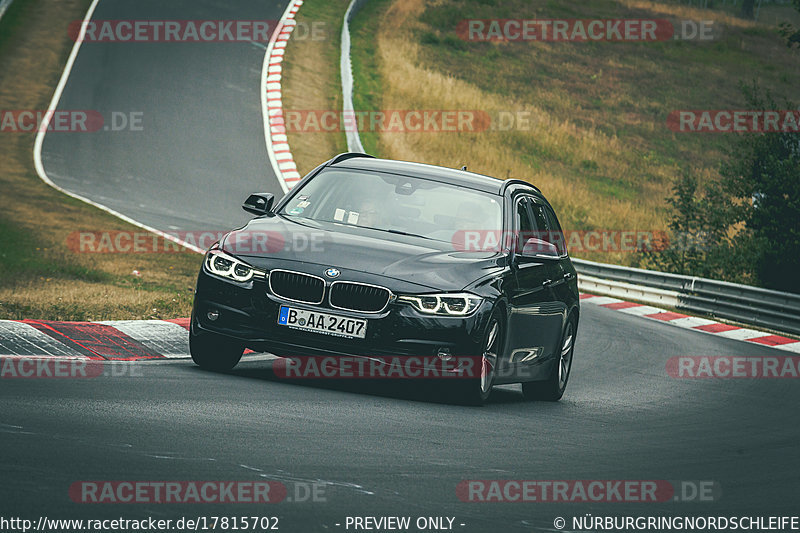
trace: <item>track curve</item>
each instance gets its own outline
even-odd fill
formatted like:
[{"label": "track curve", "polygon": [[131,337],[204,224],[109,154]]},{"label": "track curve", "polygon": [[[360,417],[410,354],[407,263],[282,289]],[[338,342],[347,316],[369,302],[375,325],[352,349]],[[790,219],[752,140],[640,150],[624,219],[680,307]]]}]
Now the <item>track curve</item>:
[{"label": "track curve", "polygon": [[[112,126],[112,112],[141,118],[141,131],[99,131],[92,133],[50,133],[44,136],[41,148],[41,163],[49,179],[62,189],[102,205],[150,227],[165,231],[192,231],[227,229],[248,219],[238,206],[252,191],[283,192],[273,172],[265,150],[261,100],[261,70],[265,49],[264,43],[236,42],[203,43],[115,42],[87,42],[82,43],[58,103],[58,110],[87,110],[99,112],[105,118],[105,127]],[[241,0],[221,2],[103,0],[97,4],[92,20],[279,20],[287,2],[264,3]]]}]

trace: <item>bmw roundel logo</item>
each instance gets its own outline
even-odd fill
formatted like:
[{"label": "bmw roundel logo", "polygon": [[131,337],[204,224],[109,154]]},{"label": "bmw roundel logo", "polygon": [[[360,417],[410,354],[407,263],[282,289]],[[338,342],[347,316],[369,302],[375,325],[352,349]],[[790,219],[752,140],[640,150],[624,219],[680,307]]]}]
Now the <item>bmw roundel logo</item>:
[{"label": "bmw roundel logo", "polygon": [[336,278],[340,275],[340,271],[338,269],[334,268],[328,268],[324,273],[326,277],[332,278]]}]

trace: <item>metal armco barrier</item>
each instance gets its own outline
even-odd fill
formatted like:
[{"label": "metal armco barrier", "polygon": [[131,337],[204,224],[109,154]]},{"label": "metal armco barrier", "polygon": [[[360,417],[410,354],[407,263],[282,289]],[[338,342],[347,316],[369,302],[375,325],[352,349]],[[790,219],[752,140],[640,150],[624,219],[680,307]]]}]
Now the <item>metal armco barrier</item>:
[{"label": "metal armco barrier", "polygon": [[350,53],[350,38],[349,25],[353,17],[356,13],[368,0],[352,0],[349,5],[344,17],[341,38],[340,72],[343,96],[343,117],[352,117],[351,122],[346,129],[346,139],[349,152],[365,152],[361,142],[356,123],[353,104],[353,82],[352,67]]},{"label": "metal armco barrier", "polygon": [[800,335],[800,295],[696,277],[679,275],[593,262],[572,258],[573,263],[580,275],[579,279],[582,290],[611,296],[635,299],[647,303],[668,305],[692,312]]}]

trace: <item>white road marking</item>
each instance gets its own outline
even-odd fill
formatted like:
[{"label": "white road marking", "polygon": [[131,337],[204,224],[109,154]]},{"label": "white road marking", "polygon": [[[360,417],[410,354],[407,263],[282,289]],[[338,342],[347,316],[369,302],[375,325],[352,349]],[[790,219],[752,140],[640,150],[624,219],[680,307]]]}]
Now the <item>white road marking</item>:
[{"label": "white road marking", "polygon": [[771,334],[755,330],[744,328],[730,330],[714,333],[717,336],[739,340],[746,340],[754,338],[763,337]]},{"label": "white road marking", "polygon": [[593,296],[595,297],[588,298],[581,300],[581,303],[591,303],[599,306],[614,303],[622,302],[623,300],[611,297],[601,296]]},{"label": "white road marking", "polygon": [[716,323],[715,321],[703,318],[697,317],[688,317],[686,318],[682,318],[669,321],[669,323],[685,328],[692,329],[699,327]]},{"label": "white road marking", "polygon": [[640,306],[616,309],[618,311],[629,314],[638,316],[642,316],[662,312],[662,310],[651,306],[642,305]]},{"label": "white road marking", "polygon": [[773,348],[792,352],[796,353],[800,353],[800,341],[798,342],[789,343],[781,345],[774,345]]}]

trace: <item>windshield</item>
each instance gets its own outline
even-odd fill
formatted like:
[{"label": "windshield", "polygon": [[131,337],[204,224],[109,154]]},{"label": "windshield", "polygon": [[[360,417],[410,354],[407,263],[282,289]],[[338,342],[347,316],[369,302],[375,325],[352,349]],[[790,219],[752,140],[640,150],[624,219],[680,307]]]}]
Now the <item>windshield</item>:
[{"label": "windshield", "polygon": [[502,210],[500,196],[428,180],[412,177],[350,170],[330,169],[322,172],[305,185],[284,207],[280,214],[311,220],[356,226],[376,230],[409,234],[450,243],[456,232],[475,230],[481,231],[502,229]]}]

